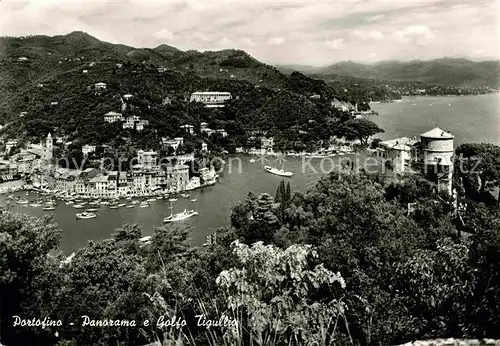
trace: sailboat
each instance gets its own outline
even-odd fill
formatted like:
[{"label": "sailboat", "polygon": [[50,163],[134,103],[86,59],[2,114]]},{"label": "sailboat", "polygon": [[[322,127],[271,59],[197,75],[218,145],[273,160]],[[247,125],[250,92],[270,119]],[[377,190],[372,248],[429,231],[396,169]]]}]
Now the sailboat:
[{"label": "sailboat", "polygon": [[286,177],[290,177],[293,176],[293,172],[287,171],[284,170],[284,162],[282,162],[282,168],[280,169],[274,167],[268,166],[264,166],[265,170],[270,173],[273,174]]},{"label": "sailboat", "polygon": [[182,221],[187,219],[193,216],[198,215],[198,212],[194,210],[186,210],[186,209],[182,212],[174,214],[173,213],[173,201],[171,201],[171,205],[170,209],[171,211],[170,215],[164,218],[163,222],[167,223],[171,222]]}]

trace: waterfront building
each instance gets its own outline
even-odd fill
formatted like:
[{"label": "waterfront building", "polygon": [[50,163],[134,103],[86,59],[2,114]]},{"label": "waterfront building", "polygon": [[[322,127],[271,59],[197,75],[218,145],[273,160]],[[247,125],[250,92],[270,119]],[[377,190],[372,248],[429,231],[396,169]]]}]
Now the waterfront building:
[{"label": "waterfront building", "polygon": [[90,179],[89,178],[87,190],[88,188],[87,195],[89,197],[112,197],[115,195],[112,195],[108,189],[108,176],[104,175],[99,175]]},{"label": "waterfront building", "polygon": [[109,122],[107,123],[112,123],[120,121],[123,121],[123,117],[121,113],[110,111],[104,115],[104,121]]},{"label": "waterfront building", "polygon": [[82,154],[83,152],[84,156],[88,156],[88,154],[89,154],[96,151],[96,146],[94,145],[85,145],[83,146],[82,147]]},{"label": "waterfront building", "polygon": [[207,143],[203,142],[202,143],[201,150],[204,151],[208,151],[208,147]]},{"label": "waterfront building", "polygon": [[55,188],[61,191],[65,191],[68,193],[72,193],[76,192],[76,185],[80,175],[80,171],[66,168],[57,168],[54,172],[54,176]]},{"label": "waterfront building", "polygon": [[176,192],[177,191],[185,190],[187,185],[189,182],[189,166],[183,164],[179,164],[172,167],[171,168],[173,176],[172,175],[173,180],[172,184],[175,188]]},{"label": "waterfront building", "polygon": [[230,92],[193,92],[190,98],[190,102],[199,102],[205,104],[205,107],[209,108],[218,107],[224,107],[224,103],[232,99],[232,97]]},{"label": "waterfront building", "polygon": [[262,137],[261,140],[261,149],[262,149],[266,152],[272,152],[273,150],[274,143],[274,139],[273,137],[265,138],[267,137]]},{"label": "waterfront building", "polygon": [[138,164],[142,166],[146,169],[151,169],[156,168],[158,155],[156,151],[149,151],[139,150],[137,160],[138,158]]},{"label": "waterfront building", "polygon": [[25,111],[23,111],[21,112],[20,113],[19,117],[23,117],[27,115],[29,113]]},{"label": "waterfront building", "polygon": [[19,63],[20,62],[24,62],[28,61],[28,58],[24,56],[22,56],[18,58]]},{"label": "waterfront building", "polygon": [[6,161],[1,161],[0,164],[0,182],[2,182],[14,180],[19,177],[18,174],[18,167],[16,164]]},{"label": "waterfront building", "polygon": [[125,99],[127,101],[131,99],[132,97],[133,99],[133,95],[129,94],[125,94],[124,96],[123,94],[123,99]]}]

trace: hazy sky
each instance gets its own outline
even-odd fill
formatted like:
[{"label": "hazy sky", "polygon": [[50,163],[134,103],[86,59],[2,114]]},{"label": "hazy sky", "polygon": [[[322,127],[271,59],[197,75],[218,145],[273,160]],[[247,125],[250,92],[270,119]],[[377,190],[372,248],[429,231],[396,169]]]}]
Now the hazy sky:
[{"label": "hazy sky", "polygon": [[415,1],[407,0],[280,1],[221,0],[201,1],[121,0],[42,0],[26,1],[4,0],[0,2],[1,10],[0,35],[20,36],[34,34],[56,35],[78,30],[86,32],[102,40],[140,47],[152,47],[165,43],[182,49],[215,50],[226,48],[240,48],[267,63],[324,65],[343,60],[370,62],[392,59],[428,59],[446,56],[480,59],[498,59],[500,55],[499,4],[497,0],[448,0],[444,1],[426,0]]}]

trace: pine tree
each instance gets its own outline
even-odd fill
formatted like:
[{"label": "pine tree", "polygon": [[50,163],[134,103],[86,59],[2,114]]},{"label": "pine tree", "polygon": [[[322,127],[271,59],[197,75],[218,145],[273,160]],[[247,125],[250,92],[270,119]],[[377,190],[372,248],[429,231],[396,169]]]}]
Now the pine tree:
[{"label": "pine tree", "polygon": [[291,195],[290,184],[289,181],[286,186],[286,189],[284,201],[287,207],[290,203],[291,199]]},{"label": "pine tree", "polygon": [[278,186],[276,191],[275,200],[277,203],[281,203],[282,200],[284,196],[283,196],[282,192],[282,188],[283,180]]}]

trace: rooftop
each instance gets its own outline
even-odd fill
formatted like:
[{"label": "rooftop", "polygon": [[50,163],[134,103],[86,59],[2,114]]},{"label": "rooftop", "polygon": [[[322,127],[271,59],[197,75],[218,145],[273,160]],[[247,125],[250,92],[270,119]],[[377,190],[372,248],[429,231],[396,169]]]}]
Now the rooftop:
[{"label": "rooftop", "polygon": [[191,94],[194,95],[212,95],[216,94],[223,95],[231,95],[231,93],[229,92],[222,92],[212,91],[210,92],[195,92]]},{"label": "rooftop", "polygon": [[451,133],[443,130],[438,127],[435,127],[435,128],[424,133],[419,136],[423,137],[428,138],[449,139],[453,139],[454,137]]}]

